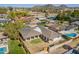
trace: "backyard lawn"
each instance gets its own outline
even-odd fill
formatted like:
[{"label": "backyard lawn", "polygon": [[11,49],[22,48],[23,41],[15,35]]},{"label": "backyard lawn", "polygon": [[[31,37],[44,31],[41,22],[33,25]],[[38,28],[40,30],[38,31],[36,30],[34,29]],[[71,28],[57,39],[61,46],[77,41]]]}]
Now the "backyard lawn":
[{"label": "backyard lawn", "polygon": [[23,47],[18,45],[20,44],[19,40],[10,40],[8,41],[9,49],[9,53],[12,54],[25,54],[26,53]]},{"label": "backyard lawn", "polygon": [[48,47],[48,44],[45,42],[40,38],[37,38],[33,39],[29,41],[25,41],[25,45],[26,45],[28,50],[29,50],[30,53],[35,53],[42,50],[46,47]]},{"label": "backyard lawn", "polygon": [[32,44],[36,44],[44,42],[39,38],[36,39],[30,41],[32,42],[29,42]]}]

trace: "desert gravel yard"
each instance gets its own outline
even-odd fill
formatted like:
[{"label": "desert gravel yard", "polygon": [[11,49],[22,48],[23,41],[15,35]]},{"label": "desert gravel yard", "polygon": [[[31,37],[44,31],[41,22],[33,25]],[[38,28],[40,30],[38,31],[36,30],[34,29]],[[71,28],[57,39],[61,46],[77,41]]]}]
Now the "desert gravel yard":
[{"label": "desert gravel yard", "polygon": [[76,47],[77,44],[79,44],[79,38],[78,38],[74,40],[69,44],[71,47]]}]

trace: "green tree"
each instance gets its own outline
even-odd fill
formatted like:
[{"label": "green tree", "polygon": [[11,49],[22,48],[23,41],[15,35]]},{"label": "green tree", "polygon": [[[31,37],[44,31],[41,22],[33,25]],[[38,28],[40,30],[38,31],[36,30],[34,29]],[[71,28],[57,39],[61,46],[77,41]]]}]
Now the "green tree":
[{"label": "green tree", "polygon": [[21,11],[10,11],[8,14],[8,18],[12,18],[10,19],[15,20],[16,17],[20,18],[21,17],[28,16],[29,14],[29,12]]},{"label": "green tree", "polygon": [[8,9],[6,8],[0,8],[0,14],[7,14]]},{"label": "green tree", "polygon": [[16,16],[15,12],[12,11],[8,13],[8,18],[12,19],[13,21]]},{"label": "green tree", "polygon": [[13,11],[13,8],[12,7],[8,7],[9,10],[12,11]]},{"label": "green tree", "polygon": [[19,39],[19,35],[18,30],[24,27],[23,21],[17,21],[14,23],[7,23],[5,26],[5,31],[3,32],[7,33],[10,38],[15,39]]},{"label": "green tree", "polygon": [[63,12],[64,13],[59,13],[56,18],[58,20],[62,23],[62,22],[66,21],[70,22],[70,17]]},{"label": "green tree", "polygon": [[71,13],[71,17],[79,17],[79,10],[75,10]]}]

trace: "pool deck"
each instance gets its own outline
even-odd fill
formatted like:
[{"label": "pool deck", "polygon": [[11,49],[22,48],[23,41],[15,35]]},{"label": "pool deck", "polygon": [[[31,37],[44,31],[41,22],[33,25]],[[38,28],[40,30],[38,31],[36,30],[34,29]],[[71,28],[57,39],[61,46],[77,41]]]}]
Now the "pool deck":
[{"label": "pool deck", "polygon": [[0,48],[6,47],[6,52],[3,53],[7,54],[9,52],[8,45],[2,45],[4,46],[0,46]]},{"label": "pool deck", "polygon": [[72,29],[71,30],[65,31],[66,30],[60,31],[58,32],[62,34],[74,33],[78,33]]},{"label": "pool deck", "polygon": [[0,48],[6,47],[6,52],[3,53],[6,54],[9,52],[8,46],[8,42],[9,38],[8,37],[6,43],[5,41],[0,44]]}]

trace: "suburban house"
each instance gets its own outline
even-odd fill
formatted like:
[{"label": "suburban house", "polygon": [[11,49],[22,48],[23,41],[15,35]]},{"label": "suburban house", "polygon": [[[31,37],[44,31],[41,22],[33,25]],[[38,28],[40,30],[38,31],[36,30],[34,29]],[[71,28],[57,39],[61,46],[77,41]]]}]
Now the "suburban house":
[{"label": "suburban house", "polygon": [[5,18],[9,15],[6,14],[0,14],[0,18]]},{"label": "suburban house", "polygon": [[55,19],[58,14],[49,14],[47,18],[47,19],[54,20],[55,20]]},{"label": "suburban house", "polygon": [[0,18],[0,23],[6,23],[10,21],[10,19],[2,18]]},{"label": "suburban house", "polygon": [[33,16],[38,20],[42,20],[46,19],[45,14],[46,13],[38,12],[31,12],[32,17]]},{"label": "suburban house", "polygon": [[62,38],[60,34],[47,28],[43,27],[36,27],[32,28],[24,28],[20,30],[20,33],[24,41],[25,40],[30,40],[37,37],[43,38],[41,39],[45,41],[45,42],[49,42],[50,40],[56,43],[57,42],[61,40],[62,40]]},{"label": "suburban house", "polygon": [[40,23],[42,22],[39,20],[34,19],[32,20],[31,21],[31,22],[27,25],[31,27],[35,27]]},{"label": "suburban house", "polygon": [[72,22],[71,25],[78,26],[79,26],[79,21],[74,21],[76,22]]},{"label": "suburban house", "polygon": [[36,19],[39,20],[45,20],[47,18],[43,16],[37,16]]},{"label": "suburban house", "polygon": [[48,29],[49,29],[56,32],[59,30],[58,27],[57,23],[54,21],[50,21],[47,25]]},{"label": "suburban house", "polygon": [[[20,35],[23,40],[25,46],[26,46],[26,49],[28,49],[30,51],[30,53],[37,53],[37,52],[42,51],[42,50],[46,52],[48,50],[48,46],[52,44],[56,44],[56,43],[59,43],[60,41],[63,41],[63,40],[60,34],[54,31],[50,30],[51,29],[45,28],[45,27],[36,26],[36,27],[26,27],[26,28],[23,28],[21,30],[18,31],[20,32]],[[41,42],[40,43],[33,44],[32,41],[34,41],[34,40],[40,40]],[[41,40],[40,39],[41,39]],[[30,44],[29,44],[30,43]]]},{"label": "suburban house", "polygon": [[68,26],[65,27],[64,30],[68,30],[73,29],[74,30],[78,28],[79,26],[79,21],[74,21],[76,22],[73,22]]},{"label": "suburban house", "polygon": [[36,17],[40,17],[45,16],[45,13],[40,12],[36,12],[32,11],[29,13],[32,15],[36,18]]},{"label": "suburban house", "polygon": [[72,22],[77,21],[79,20],[79,17],[70,17],[70,18]]}]

